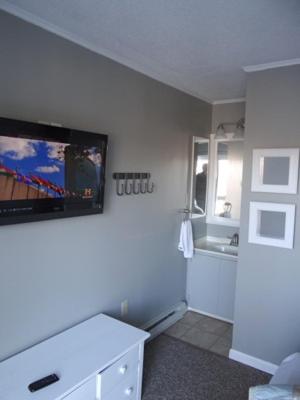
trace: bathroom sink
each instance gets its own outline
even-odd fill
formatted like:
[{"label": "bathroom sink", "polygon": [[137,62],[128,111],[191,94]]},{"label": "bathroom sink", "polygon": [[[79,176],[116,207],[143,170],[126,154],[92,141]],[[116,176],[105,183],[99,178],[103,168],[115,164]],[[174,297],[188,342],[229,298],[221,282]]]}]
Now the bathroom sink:
[{"label": "bathroom sink", "polygon": [[233,255],[238,255],[238,248],[236,246],[232,246],[227,244],[214,244],[213,246],[212,244],[212,249],[214,249],[216,251]]},{"label": "bathroom sink", "polygon": [[219,238],[206,236],[202,238],[195,241],[194,245],[196,250],[201,250],[206,252],[223,254],[226,255],[237,257],[238,255],[238,248],[239,247],[230,245],[230,239],[224,238]]}]

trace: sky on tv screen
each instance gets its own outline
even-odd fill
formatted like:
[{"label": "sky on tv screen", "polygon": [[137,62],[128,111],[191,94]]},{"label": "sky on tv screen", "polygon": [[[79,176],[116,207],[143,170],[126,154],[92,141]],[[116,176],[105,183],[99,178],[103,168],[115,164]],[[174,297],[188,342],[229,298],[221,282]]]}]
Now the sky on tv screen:
[{"label": "sky on tv screen", "polygon": [[62,143],[20,138],[0,136],[0,164],[5,167],[20,174],[20,176],[37,176],[48,180],[59,186],[64,187],[64,170],[65,166],[64,157],[64,150],[67,144]]},{"label": "sky on tv screen", "polygon": [[[64,191],[65,185],[65,150],[71,144],[56,142],[21,138],[0,136],[0,175],[11,177],[18,181],[30,186],[38,186],[40,190],[49,192],[62,196],[67,195]],[[101,166],[101,153],[99,148],[91,146],[87,148],[86,146],[75,145],[80,156],[91,161],[97,172]]]}]

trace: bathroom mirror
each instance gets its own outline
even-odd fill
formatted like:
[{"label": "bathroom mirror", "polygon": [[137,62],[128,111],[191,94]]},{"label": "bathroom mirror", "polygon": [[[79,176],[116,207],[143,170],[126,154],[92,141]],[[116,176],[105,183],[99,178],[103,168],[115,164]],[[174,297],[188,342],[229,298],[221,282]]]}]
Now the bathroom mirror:
[{"label": "bathroom mirror", "polygon": [[253,152],[252,175],[252,185],[251,187],[252,191],[262,192],[285,193],[297,194],[298,175],[299,149],[295,148],[282,148],[280,149],[254,149]]},{"label": "bathroom mirror", "polygon": [[243,163],[243,139],[236,139],[231,137],[216,139],[215,135],[211,135],[211,157],[212,173],[209,194],[207,222],[217,224],[232,226],[239,226],[241,202],[241,194]]},{"label": "bathroom mirror", "polygon": [[192,210],[192,217],[198,217],[206,215],[207,205],[208,172],[209,156],[209,140],[205,138],[198,137],[194,137],[193,140],[192,154],[191,177],[190,209]]}]

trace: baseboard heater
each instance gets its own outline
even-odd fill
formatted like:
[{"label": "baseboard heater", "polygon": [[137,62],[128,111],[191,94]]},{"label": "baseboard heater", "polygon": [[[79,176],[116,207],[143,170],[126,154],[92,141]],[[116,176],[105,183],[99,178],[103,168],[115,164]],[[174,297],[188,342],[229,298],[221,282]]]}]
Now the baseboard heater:
[{"label": "baseboard heater", "polygon": [[148,340],[151,340],[163,332],[172,325],[180,319],[181,319],[187,310],[187,304],[183,301],[178,304],[162,313],[161,314],[144,325],[141,328],[149,332],[151,336]]}]

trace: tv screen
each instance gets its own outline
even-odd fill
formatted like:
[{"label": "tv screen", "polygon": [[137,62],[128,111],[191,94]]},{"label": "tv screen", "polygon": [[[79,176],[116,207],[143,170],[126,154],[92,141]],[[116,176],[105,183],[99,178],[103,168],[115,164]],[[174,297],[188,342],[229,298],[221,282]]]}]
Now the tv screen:
[{"label": "tv screen", "polygon": [[105,166],[107,146],[107,135],[93,133],[59,127],[0,118],[0,225],[56,218],[102,213],[103,207],[105,176]]}]

